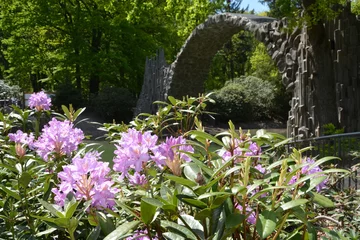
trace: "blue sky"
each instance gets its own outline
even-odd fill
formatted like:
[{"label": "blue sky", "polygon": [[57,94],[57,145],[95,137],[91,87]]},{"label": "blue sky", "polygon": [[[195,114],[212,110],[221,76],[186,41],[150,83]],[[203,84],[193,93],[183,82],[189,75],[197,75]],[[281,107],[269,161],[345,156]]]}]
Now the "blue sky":
[{"label": "blue sky", "polygon": [[262,4],[257,1],[259,0],[243,0],[241,6],[243,7],[247,7],[245,6],[249,5],[249,10],[250,10],[254,9],[256,13],[257,12],[267,11],[268,9],[267,5],[262,5]]}]

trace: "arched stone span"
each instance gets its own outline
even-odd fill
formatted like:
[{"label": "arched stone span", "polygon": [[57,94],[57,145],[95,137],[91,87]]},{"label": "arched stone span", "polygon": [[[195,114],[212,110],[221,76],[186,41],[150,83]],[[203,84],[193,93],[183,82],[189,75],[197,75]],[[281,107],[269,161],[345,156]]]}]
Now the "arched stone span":
[{"label": "arched stone span", "polygon": [[271,41],[270,33],[272,29],[270,24],[274,22],[279,23],[273,18],[242,14],[233,14],[225,13],[211,16],[202,24],[196,27],[185,43],[177,56],[176,60],[170,65],[171,76],[168,80],[169,89],[168,94],[175,97],[179,98],[185,95],[196,96],[200,93],[204,92],[204,81],[207,77],[212,60],[218,50],[220,50],[224,44],[230,40],[232,36],[242,30],[247,30],[254,33],[257,39],[263,42]]},{"label": "arched stone span", "polygon": [[152,104],[155,100],[166,100],[168,95],[179,97],[186,95],[196,96],[203,91],[203,85],[209,70],[212,58],[225,42],[230,40],[231,36],[243,29],[253,32],[258,40],[264,43],[282,75],[282,82],[293,95],[290,105],[289,117],[287,124],[289,137],[297,136],[304,138],[320,135],[324,124],[333,123],[339,127],[344,127],[347,132],[360,131],[360,39],[360,23],[351,12],[349,4],[337,19],[316,25],[309,29],[305,26],[301,29],[296,29],[291,33],[287,33],[282,30],[286,22],[270,18],[239,14],[222,14],[211,16],[202,24],[195,29],[182,48],[174,62],[170,65],[166,64],[163,52],[159,52],[157,57],[152,60],[147,59],[143,86],[137,107],[137,113],[144,112],[154,112],[155,110]]}]

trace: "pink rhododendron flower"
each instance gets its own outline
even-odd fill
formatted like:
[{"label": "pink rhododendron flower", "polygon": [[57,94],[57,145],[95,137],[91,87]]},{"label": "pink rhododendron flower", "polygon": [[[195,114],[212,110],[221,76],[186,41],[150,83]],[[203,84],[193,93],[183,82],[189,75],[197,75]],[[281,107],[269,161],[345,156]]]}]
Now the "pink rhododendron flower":
[{"label": "pink rhododendron flower", "polygon": [[[129,237],[128,237],[124,240],[150,240],[150,237],[149,238],[147,229],[143,229],[145,230],[138,230],[134,231],[133,236]],[[152,235],[151,238],[151,239],[155,240],[158,240],[159,239],[156,235]]]},{"label": "pink rhododendron flower", "polygon": [[117,149],[114,151],[115,155],[113,169],[122,173],[122,177],[127,175],[129,170],[133,168],[136,172],[140,172],[143,170],[143,166],[151,159],[150,154],[151,151],[156,148],[156,145],[158,137],[156,135],[152,135],[151,132],[147,132],[143,133],[134,129],[128,129],[128,131],[121,134],[121,140],[115,145]]},{"label": "pink rhododendron flower", "polygon": [[112,208],[115,204],[114,198],[116,193],[120,191],[116,188],[112,187],[114,183],[108,176],[110,169],[107,163],[97,161],[101,158],[98,152],[87,152],[83,158],[79,157],[72,158],[72,164],[63,166],[63,171],[58,173],[58,178],[60,179],[60,183],[57,188],[53,188],[52,191],[55,195],[55,201],[62,207],[67,196],[70,192],[73,193],[77,200],[91,201],[91,205],[97,209]]},{"label": "pink rhododendron flower", "polygon": [[[322,172],[321,168],[318,166],[315,167],[309,170],[310,164],[311,166],[314,162],[315,164],[315,160],[310,158],[304,158],[302,162],[303,163],[307,163],[301,170],[301,175],[306,175],[313,174],[318,172]],[[326,186],[327,180],[326,178],[325,180],[318,184],[316,187],[317,192],[319,192]],[[290,179],[289,184],[294,184],[298,179],[297,174]],[[317,176],[323,176],[325,175],[321,174]],[[300,177],[301,179],[301,176]]]},{"label": "pink rhododendron flower", "polygon": [[16,130],[18,131],[16,133],[12,133],[8,134],[10,141],[12,141],[16,143],[16,144],[27,145],[28,145],[30,149],[33,149],[34,136],[33,133],[27,134],[28,133],[24,133],[20,130]]},{"label": "pink rhododendron flower", "polygon": [[147,184],[148,182],[146,176],[143,174],[141,174],[137,172],[135,172],[134,175],[129,175],[128,177],[130,184],[137,186],[143,186]]},{"label": "pink rhododendron flower", "polygon": [[37,153],[46,161],[52,158],[51,153],[56,153],[60,155],[65,155],[70,156],[73,151],[77,150],[78,146],[82,141],[84,139],[84,135],[81,129],[73,128],[73,124],[67,120],[63,121],[59,121],[55,118],[54,118],[43,128],[42,133],[39,138],[34,144]]},{"label": "pink rhododendron flower", "polygon": [[238,139],[234,139],[235,147],[233,151],[233,154],[228,150],[224,148],[222,148],[219,152],[219,156],[221,156],[226,163],[228,161],[235,156],[239,156],[239,158],[235,157],[237,163],[238,162],[245,158],[242,157],[244,156],[257,156],[261,154],[261,150],[260,146],[258,146],[256,142],[251,142],[248,149],[250,150],[248,151],[243,152],[240,147],[243,142],[244,141],[242,141]]},{"label": "pink rhododendron flower", "polygon": [[188,144],[186,144],[186,139],[185,139],[181,136],[176,138],[172,137],[167,137],[165,141],[166,142],[161,143],[155,150],[155,153],[153,158],[156,163],[160,166],[166,165],[165,160],[175,161],[173,160],[180,159],[184,161],[187,162],[191,161],[190,157],[184,152],[192,153],[195,151],[194,150],[192,146]]},{"label": "pink rhododendron flower", "polygon": [[51,98],[49,98],[42,90],[41,92],[35,93],[32,94],[29,99],[29,107],[32,109],[36,109],[37,111],[46,110],[50,110],[51,104]]},{"label": "pink rhododendron flower", "polygon": [[[256,215],[255,211],[253,211],[250,207],[246,206],[246,211],[247,219],[246,219],[248,223],[254,225],[256,222]],[[243,208],[241,204],[238,204],[236,208],[242,213],[243,213]]]}]

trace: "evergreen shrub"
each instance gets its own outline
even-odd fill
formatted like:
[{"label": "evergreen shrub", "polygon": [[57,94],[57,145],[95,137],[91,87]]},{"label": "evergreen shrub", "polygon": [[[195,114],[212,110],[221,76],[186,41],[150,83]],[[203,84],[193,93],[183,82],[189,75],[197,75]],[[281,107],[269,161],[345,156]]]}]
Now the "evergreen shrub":
[{"label": "evergreen shrub", "polygon": [[132,119],[133,115],[133,109],[136,105],[136,99],[132,93],[128,90],[124,88],[114,87],[110,86],[106,86],[101,89],[97,96],[92,100],[92,106],[94,109],[94,111],[106,121],[112,122],[114,120],[117,122],[122,122],[120,121],[128,122]]},{"label": "evergreen shrub", "polygon": [[253,76],[245,76],[226,82],[224,87],[214,93],[213,98],[216,103],[211,106],[211,110],[220,114],[216,117],[221,121],[227,121],[231,119],[236,122],[241,121],[241,122],[255,120],[262,120],[270,118],[270,115],[274,108],[275,88],[272,83]]}]

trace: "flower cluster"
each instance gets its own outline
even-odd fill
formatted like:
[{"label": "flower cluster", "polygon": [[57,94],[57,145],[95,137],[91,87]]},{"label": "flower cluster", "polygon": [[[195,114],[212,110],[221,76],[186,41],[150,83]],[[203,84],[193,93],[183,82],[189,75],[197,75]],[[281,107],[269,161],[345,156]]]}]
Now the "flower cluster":
[{"label": "flower cluster", "polygon": [[31,150],[34,141],[34,137],[33,133],[28,134],[21,131],[22,130],[17,130],[17,132],[16,133],[12,133],[8,134],[9,139],[17,144],[28,145]]},{"label": "flower cluster", "polygon": [[[147,184],[146,176],[141,174],[144,169],[144,166],[150,161],[156,164],[161,170],[166,164],[176,176],[181,174],[180,164],[181,165],[183,161],[190,161],[190,159],[185,152],[194,152],[194,149],[190,145],[186,145],[186,140],[182,137],[175,138],[173,137],[167,138],[164,142],[157,146],[158,137],[148,132],[143,133],[134,129],[129,129],[128,131],[121,134],[121,139],[116,145],[114,164],[114,170],[122,173],[121,177],[128,177],[131,184],[136,185],[143,185]],[[131,170],[135,172],[133,175],[130,174]]]},{"label": "flower cluster", "polygon": [[232,153],[230,150],[223,148],[219,151],[219,156],[221,156],[226,163],[228,161],[235,156],[236,160],[236,162],[240,162],[244,157],[244,156],[248,157],[249,156],[259,156],[261,153],[261,149],[257,144],[256,142],[249,142],[249,148],[248,146],[249,151],[244,152],[242,148],[244,148],[245,143],[241,140],[237,139],[232,139],[234,147]]},{"label": "flower cluster", "polygon": [[73,151],[77,150],[78,146],[82,141],[84,139],[84,135],[81,129],[74,128],[72,123],[69,121],[59,121],[54,118],[43,128],[42,133],[38,140],[34,142],[34,146],[38,154],[46,161],[52,159],[51,153],[55,153],[59,156],[65,155],[70,156]]},{"label": "flower cluster", "polygon": [[[315,160],[311,158],[305,158],[302,160],[302,164],[306,164],[301,170],[301,175],[308,175],[320,172],[322,172],[322,169],[318,166],[312,167],[314,168],[309,169],[311,165],[315,163]],[[325,180],[318,184],[316,187],[317,192],[319,192],[326,186],[327,180],[326,178]],[[295,175],[290,179],[289,184],[294,184],[298,179],[299,181],[298,177],[302,178],[299,176]],[[321,174],[317,176],[326,176],[322,174]]]},{"label": "flower cluster", "polygon": [[181,174],[181,169],[180,167],[183,161],[188,162],[192,159],[185,153],[193,153],[194,151],[192,146],[186,144],[186,140],[181,136],[176,138],[172,137],[166,138],[166,140],[157,147],[155,153],[154,160],[161,169],[165,164],[166,164],[175,175],[180,176]]},{"label": "flower cluster", "polygon": [[33,150],[34,137],[33,133],[27,134],[28,133],[24,133],[20,130],[16,130],[18,131],[15,133],[11,133],[8,135],[10,140],[11,141],[15,142],[15,149],[17,156],[21,157],[20,158],[24,156],[26,152],[25,146],[23,145],[26,145],[31,149]]},{"label": "flower cluster", "polygon": [[[248,223],[254,225],[256,222],[256,215],[254,211],[248,206],[246,206],[245,212],[246,210],[246,215],[248,215],[246,220],[247,220]],[[243,208],[241,204],[238,204],[236,208],[241,212],[239,213],[243,213]]]},{"label": "flower cluster", "polygon": [[35,93],[32,94],[29,99],[29,107],[32,109],[36,109],[37,111],[46,110],[50,110],[51,104],[51,98],[49,98],[42,90],[41,92]]},{"label": "flower cluster", "polygon": [[97,209],[112,208],[115,203],[114,199],[115,195],[119,190],[113,187],[114,182],[107,176],[110,171],[107,163],[97,161],[101,158],[98,152],[87,152],[83,158],[79,157],[72,158],[72,164],[63,167],[63,171],[58,173],[58,178],[60,179],[60,183],[57,188],[53,188],[52,191],[55,195],[55,200],[59,205],[63,206],[67,195],[72,192],[77,200],[91,201],[91,205]]},{"label": "flower cluster", "polygon": [[150,160],[150,151],[155,150],[158,137],[155,135],[153,135],[149,132],[142,133],[134,129],[129,129],[128,131],[121,134],[121,140],[115,145],[117,149],[115,150],[114,167],[113,167],[115,171],[122,172],[122,176],[128,176],[129,169],[134,169],[138,174],[143,170],[143,166]]}]

